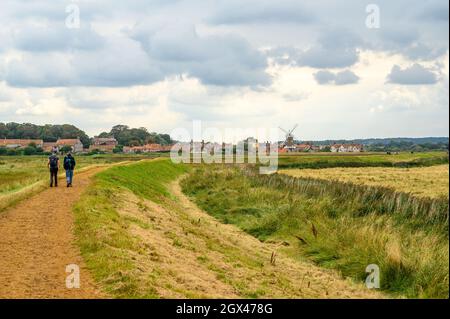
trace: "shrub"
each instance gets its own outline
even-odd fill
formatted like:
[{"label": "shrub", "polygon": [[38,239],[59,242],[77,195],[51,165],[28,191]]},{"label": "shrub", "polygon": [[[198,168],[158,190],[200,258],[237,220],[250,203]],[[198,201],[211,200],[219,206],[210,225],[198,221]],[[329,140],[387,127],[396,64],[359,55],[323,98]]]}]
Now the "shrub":
[{"label": "shrub", "polygon": [[21,154],[20,153],[18,150],[14,149],[8,149],[7,151],[7,155],[9,156],[13,156]]},{"label": "shrub", "polygon": [[116,146],[113,150],[113,153],[122,153],[123,151],[123,146],[121,145]]},{"label": "shrub", "polygon": [[72,151],[72,147],[66,145],[60,148],[60,152],[64,153],[68,153]]},{"label": "shrub", "polygon": [[37,153],[37,152],[36,148],[31,146],[26,146],[28,147],[24,148],[23,153],[25,155],[33,155]]}]

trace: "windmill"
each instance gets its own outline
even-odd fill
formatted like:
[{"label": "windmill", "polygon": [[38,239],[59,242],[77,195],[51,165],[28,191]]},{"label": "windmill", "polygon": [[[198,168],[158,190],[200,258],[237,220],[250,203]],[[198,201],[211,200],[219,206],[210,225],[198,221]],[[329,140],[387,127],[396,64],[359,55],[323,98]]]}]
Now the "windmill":
[{"label": "windmill", "polygon": [[298,124],[296,124],[292,129],[288,131],[280,127],[279,127],[286,135],[285,141],[283,144],[283,148],[287,150],[288,152],[291,151],[295,151],[296,147],[294,140],[293,131],[297,128]]}]

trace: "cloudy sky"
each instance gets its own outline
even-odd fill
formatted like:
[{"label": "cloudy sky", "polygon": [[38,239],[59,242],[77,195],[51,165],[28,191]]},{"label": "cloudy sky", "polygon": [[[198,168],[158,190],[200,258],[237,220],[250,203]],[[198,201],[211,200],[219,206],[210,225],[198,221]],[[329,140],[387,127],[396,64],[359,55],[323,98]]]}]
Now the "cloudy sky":
[{"label": "cloudy sky", "polygon": [[449,136],[449,89],[448,0],[341,1],[255,0],[70,0],[53,1],[0,0],[0,121],[30,122],[40,124],[72,123],[93,135],[120,123],[169,134],[175,127],[191,128],[193,120],[201,120],[204,127],[232,128],[293,126],[298,123],[296,138],[309,139],[419,136]]}]

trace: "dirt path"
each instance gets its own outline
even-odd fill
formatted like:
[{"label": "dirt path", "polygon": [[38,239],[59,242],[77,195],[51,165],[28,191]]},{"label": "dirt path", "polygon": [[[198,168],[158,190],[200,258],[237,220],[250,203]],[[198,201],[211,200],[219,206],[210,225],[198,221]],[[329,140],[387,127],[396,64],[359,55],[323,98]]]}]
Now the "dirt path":
[{"label": "dirt path", "polygon": [[[79,199],[82,192],[88,185],[91,177],[104,168],[96,167],[75,175],[73,188],[66,188],[64,180],[60,179],[58,188],[50,188],[37,194],[0,214],[0,298],[97,298],[105,296],[97,288],[86,269],[75,241],[73,230],[74,226],[74,220],[71,207]],[[70,264],[77,264],[80,268],[80,289],[67,289],[66,284],[66,266]]]}]

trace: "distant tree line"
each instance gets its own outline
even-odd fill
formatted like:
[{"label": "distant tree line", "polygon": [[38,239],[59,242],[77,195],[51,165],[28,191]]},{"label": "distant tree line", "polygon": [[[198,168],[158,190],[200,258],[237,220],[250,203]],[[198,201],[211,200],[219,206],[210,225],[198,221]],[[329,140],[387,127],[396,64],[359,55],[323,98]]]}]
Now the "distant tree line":
[{"label": "distant tree line", "polygon": [[389,142],[391,143],[385,144],[380,143],[370,144],[364,147],[366,151],[381,152],[385,151],[388,152],[413,151],[411,152],[435,151],[440,151],[448,150],[449,146],[448,141],[447,143],[443,142],[438,142],[432,143],[434,142],[422,143],[415,143],[411,141],[402,141],[398,142],[394,141]]},{"label": "distant tree line", "polygon": [[[401,152],[410,151],[414,152],[431,151],[445,151],[449,149],[449,137],[425,137],[423,138],[389,138],[367,139],[341,140],[335,140],[313,141],[309,143],[316,145],[348,144],[364,144],[364,151],[375,152]],[[329,151],[329,149],[324,149],[324,151]],[[297,143],[305,143],[299,141]]]},{"label": "distant tree line", "polygon": [[[27,123],[21,124],[12,122],[10,123],[0,123],[0,139],[41,139],[45,142],[56,142],[59,138],[64,139],[70,139],[79,138],[86,149],[92,144],[92,139],[85,132],[73,125],[68,124],[58,125],[38,125]],[[118,142],[119,146],[116,151],[121,151],[123,146],[141,146],[150,143],[155,143],[163,145],[169,145],[174,143],[169,134],[159,134],[154,132],[150,132],[145,128],[131,128],[125,125],[117,125],[112,128],[110,132],[102,132],[98,137],[114,137]]]},{"label": "distant tree line", "polygon": [[0,123],[0,139],[41,139],[45,142],[56,142],[59,138],[66,139],[79,138],[85,147],[89,147],[90,143],[90,138],[85,132],[70,124],[56,125],[52,125],[48,124],[44,125],[38,125],[27,123],[21,124],[12,122],[10,123]]},{"label": "distant tree line", "polygon": [[117,140],[119,145],[124,146],[141,146],[146,144],[153,143],[164,145],[170,145],[174,142],[171,138],[169,134],[160,134],[153,132],[149,132],[145,127],[137,128],[131,128],[126,125],[117,125],[112,128],[110,132],[102,132],[98,137],[113,137]]}]

